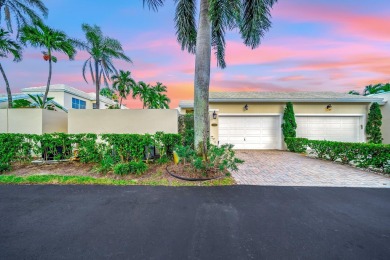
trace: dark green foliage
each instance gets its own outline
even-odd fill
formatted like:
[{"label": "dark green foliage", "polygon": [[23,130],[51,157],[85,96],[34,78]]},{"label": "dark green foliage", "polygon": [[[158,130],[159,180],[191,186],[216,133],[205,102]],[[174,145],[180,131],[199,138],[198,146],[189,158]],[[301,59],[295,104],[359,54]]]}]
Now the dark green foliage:
[{"label": "dark green foliage", "polygon": [[181,144],[181,139],[182,137],[178,134],[165,134],[162,132],[157,132],[154,136],[154,144],[156,148],[159,152],[161,158],[165,157],[170,158],[172,158],[173,152],[173,151],[176,146]]},{"label": "dark green foliage", "polygon": [[382,143],[381,124],[382,126],[382,116],[380,108],[378,102],[377,104],[376,102],[371,105],[367,120],[366,129],[367,139],[369,143],[380,144]]},{"label": "dark green foliage", "polygon": [[286,139],[285,137],[285,142],[289,151],[298,153],[302,153],[306,151],[307,143],[307,139],[305,138],[299,138],[287,137]]},{"label": "dark green foliage", "polygon": [[114,173],[122,176],[125,175],[132,174],[141,175],[148,170],[148,166],[146,163],[142,161],[138,162],[132,161],[133,162],[124,163],[120,163],[116,164],[113,168]]},{"label": "dark green foliage", "polygon": [[285,142],[286,140],[286,138],[296,137],[296,131],[297,125],[295,120],[295,116],[293,106],[294,105],[290,102],[288,102],[285,108],[283,117],[282,130]]},{"label": "dark green foliage", "polygon": [[107,142],[108,146],[112,147],[114,151],[116,151],[119,157],[121,162],[128,162],[132,160],[137,161],[143,160],[145,157],[145,149],[148,147],[153,145],[153,141],[152,136],[147,134],[143,135],[137,134],[104,134],[101,136],[103,141]]},{"label": "dark green foliage", "polygon": [[[111,171],[114,165],[118,163],[140,162],[144,160],[148,161],[154,144],[158,143],[161,156],[160,161],[168,162],[172,156],[173,148],[181,143],[181,136],[177,134],[165,134],[160,132],[155,135],[123,134],[106,134],[102,135],[90,134],[72,134],[58,133],[38,135],[22,134],[0,134],[0,172],[11,170],[11,164],[14,162],[28,162],[35,158],[41,158],[45,160],[56,160],[69,159],[76,155],[82,163],[100,163],[96,170],[105,173]],[[141,166],[137,166],[131,171],[138,174],[142,172],[142,164]]]},{"label": "dark green foliage", "polygon": [[180,115],[178,119],[178,123],[179,133],[182,137],[182,142],[184,146],[189,146],[194,147],[194,116],[191,112],[191,114]]},{"label": "dark green foliage", "polygon": [[195,150],[188,146],[176,146],[175,150],[180,158],[181,163],[185,165],[189,165],[197,172],[207,176],[209,173],[222,172],[228,174],[228,171],[238,171],[237,163],[238,164],[245,162],[235,157],[235,151],[232,149],[234,145],[228,144],[218,146],[210,145],[207,156],[207,160],[205,160],[201,157],[197,156]]},{"label": "dark green foliage", "polygon": [[378,169],[386,173],[390,173],[390,145],[363,143],[351,143],[330,141],[310,140],[303,138],[288,138],[286,142],[290,151],[297,152],[301,152],[305,151],[307,146],[311,149],[311,153],[317,157],[323,159],[342,162],[346,164],[350,163],[362,168],[373,168]]}]

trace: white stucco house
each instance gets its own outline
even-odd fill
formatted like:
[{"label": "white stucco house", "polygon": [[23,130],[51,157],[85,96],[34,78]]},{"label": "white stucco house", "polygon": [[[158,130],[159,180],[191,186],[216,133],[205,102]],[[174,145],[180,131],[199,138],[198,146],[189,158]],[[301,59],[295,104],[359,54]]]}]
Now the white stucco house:
[{"label": "white stucco house", "polygon": [[[285,149],[281,128],[284,109],[287,102],[293,103],[297,125],[297,136],[312,139],[351,142],[366,142],[365,128],[368,111],[371,104],[377,102],[383,106],[387,103],[382,96],[360,96],[334,92],[210,92],[209,98],[210,118],[210,141],[215,144],[233,143],[236,149]],[[193,100],[184,100],[179,103],[179,110],[181,114],[193,112]],[[383,129],[386,142],[390,130],[385,126]],[[389,125],[387,120],[384,115],[383,123]]]},{"label": "white stucco house", "polygon": [[[88,93],[83,91],[64,84],[55,84],[50,86],[48,97],[53,97],[55,102],[56,102],[68,110],[71,109],[95,109],[96,101],[96,92]],[[24,88],[21,90],[23,94],[42,94],[45,92],[46,86],[39,87]],[[110,99],[100,95],[100,109],[106,109],[108,106],[117,104],[116,102]],[[123,105],[122,105],[122,110],[127,108]]]}]

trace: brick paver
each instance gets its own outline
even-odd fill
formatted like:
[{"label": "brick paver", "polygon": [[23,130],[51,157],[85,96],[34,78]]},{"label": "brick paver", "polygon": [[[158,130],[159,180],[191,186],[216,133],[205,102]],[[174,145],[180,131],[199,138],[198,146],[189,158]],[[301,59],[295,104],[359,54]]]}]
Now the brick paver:
[{"label": "brick paver", "polygon": [[385,176],[380,175],[330,161],[326,161],[307,157],[306,156],[285,151],[254,151],[242,150],[237,152],[237,157],[246,161],[239,166],[239,171],[232,174],[238,184],[251,185],[290,186],[319,186],[342,187],[371,187],[390,188],[390,178]]}]

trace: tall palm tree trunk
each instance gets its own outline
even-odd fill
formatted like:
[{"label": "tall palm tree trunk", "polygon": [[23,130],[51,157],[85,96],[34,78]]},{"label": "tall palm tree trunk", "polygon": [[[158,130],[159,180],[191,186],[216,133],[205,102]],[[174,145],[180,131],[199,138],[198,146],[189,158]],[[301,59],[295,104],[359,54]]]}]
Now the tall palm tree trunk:
[{"label": "tall palm tree trunk", "polygon": [[122,101],[123,97],[121,97],[120,102],[120,107],[121,109]]},{"label": "tall palm tree trunk", "polygon": [[8,98],[8,108],[12,108],[12,96],[11,91],[8,80],[1,64],[0,62],[0,70],[4,79],[6,85],[6,89]]},{"label": "tall palm tree trunk", "polygon": [[195,76],[194,81],[195,88],[194,91],[194,125],[195,137],[194,144],[198,154],[203,156],[205,158],[207,154],[207,143],[209,136],[209,94],[210,72],[211,46],[211,25],[209,19],[209,0],[201,0],[200,7],[199,24],[196,42]]},{"label": "tall palm tree trunk", "polygon": [[99,61],[96,61],[95,59],[95,74],[96,94],[96,109],[100,109],[100,83],[99,66]]},{"label": "tall palm tree trunk", "polygon": [[46,102],[50,86],[52,74],[52,59],[51,52],[52,51],[48,50],[49,60],[49,72],[47,84],[45,92],[43,99],[43,107]]}]

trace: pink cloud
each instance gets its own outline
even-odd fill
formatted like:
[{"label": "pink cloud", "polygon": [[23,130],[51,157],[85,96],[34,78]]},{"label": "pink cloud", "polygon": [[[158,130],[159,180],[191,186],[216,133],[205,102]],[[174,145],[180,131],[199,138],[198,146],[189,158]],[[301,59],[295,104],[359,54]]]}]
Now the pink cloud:
[{"label": "pink cloud", "polygon": [[390,27],[390,21],[387,16],[363,14],[351,11],[350,9],[340,8],[340,6],[315,4],[308,4],[306,3],[304,7],[290,2],[285,2],[278,4],[273,12],[274,17],[296,21],[309,22],[319,22],[327,24],[332,24],[338,33],[357,36],[372,40],[373,38],[379,40],[390,40],[390,30],[387,29]]}]

